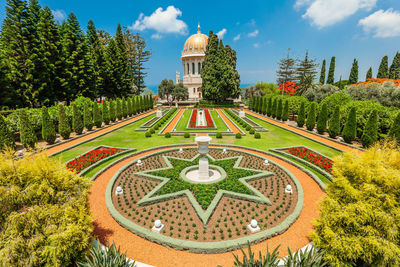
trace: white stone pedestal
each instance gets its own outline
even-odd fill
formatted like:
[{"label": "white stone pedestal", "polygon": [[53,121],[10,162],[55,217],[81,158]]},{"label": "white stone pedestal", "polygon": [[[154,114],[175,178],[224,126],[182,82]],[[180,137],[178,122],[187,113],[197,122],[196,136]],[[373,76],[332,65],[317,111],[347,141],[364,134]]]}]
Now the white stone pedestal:
[{"label": "white stone pedestal", "polygon": [[163,229],[165,225],[163,224],[162,224],[158,227],[154,226],[152,227],[152,231],[155,232],[160,233]]},{"label": "white stone pedestal", "polygon": [[260,227],[258,226],[258,222],[256,220],[252,220],[250,224],[248,225],[247,226],[248,229],[253,233],[260,231]]},{"label": "white stone pedestal", "polygon": [[199,176],[199,180],[205,181],[209,179],[209,165],[208,158],[206,157],[201,157],[199,161],[199,173],[198,171]]},{"label": "white stone pedestal", "polygon": [[242,110],[239,111],[239,116],[240,118],[244,118],[245,116],[245,112]]},{"label": "white stone pedestal", "polygon": [[156,117],[161,118],[162,116],[162,111],[161,110],[157,110],[156,115]]}]

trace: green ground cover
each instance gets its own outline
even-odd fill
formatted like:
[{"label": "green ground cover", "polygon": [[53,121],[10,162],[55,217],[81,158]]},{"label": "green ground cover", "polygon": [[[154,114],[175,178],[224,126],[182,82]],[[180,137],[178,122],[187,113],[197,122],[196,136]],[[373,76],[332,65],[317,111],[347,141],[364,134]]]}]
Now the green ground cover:
[{"label": "green ground cover", "polygon": [[[117,147],[131,148],[135,148],[139,151],[150,148],[155,147],[174,144],[194,143],[194,136],[187,138],[180,136],[172,136],[170,139],[163,136],[153,135],[149,138],[145,137],[143,132],[139,132],[133,131],[145,122],[156,115],[151,116],[100,137],[93,140],[70,149],[56,156],[64,162],[68,161],[81,154],[92,149],[97,146],[101,145],[105,145]],[[261,139],[255,139],[253,135],[248,134],[237,140],[234,136],[225,136],[221,139],[217,139],[213,136],[213,143],[224,144],[233,144],[257,149],[267,151],[271,148],[277,148],[304,145],[326,156],[331,157],[337,156],[341,153],[329,147],[328,147],[280,128],[256,118],[250,117],[253,120],[270,131],[261,133]],[[89,177],[112,162],[119,159],[119,156],[100,165],[85,175]],[[190,110],[185,110],[185,117],[190,117]],[[317,173],[312,171],[317,175],[325,182],[328,182]]]},{"label": "green ground cover", "polygon": [[218,112],[214,110],[209,109],[210,114],[212,117],[216,127],[217,127],[217,130],[201,129],[193,129],[187,130],[187,126],[190,119],[192,110],[188,109],[184,111],[183,115],[180,119],[175,127],[176,131],[179,132],[211,132],[209,131],[216,132],[227,132],[228,128],[221,117],[219,117]]}]

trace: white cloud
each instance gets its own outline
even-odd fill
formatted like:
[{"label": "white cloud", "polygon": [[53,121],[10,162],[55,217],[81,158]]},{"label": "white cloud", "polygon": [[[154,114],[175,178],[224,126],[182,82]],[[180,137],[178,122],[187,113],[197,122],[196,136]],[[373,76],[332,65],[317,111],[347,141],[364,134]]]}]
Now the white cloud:
[{"label": "white cloud", "polygon": [[255,37],[259,34],[259,30],[256,29],[255,31],[249,33],[248,36],[251,37]]},{"label": "white cloud", "polygon": [[379,10],[365,18],[360,20],[358,24],[361,25],[366,33],[371,33],[372,31],[374,37],[378,38],[382,38],[395,37],[400,36],[400,12],[394,10],[391,8],[387,10]]},{"label": "white cloud", "polygon": [[217,33],[215,34],[217,35],[219,39],[223,39],[224,36],[227,32],[228,31],[224,28]]},{"label": "white cloud", "polygon": [[182,12],[177,8],[173,6],[169,6],[164,10],[160,7],[155,10],[150,16],[145,16],[142,12],[138,18],[133,25],[128,28],[135,30],[143,31],[147,29],[151,29],[156,31],[161,34],[161,33],[165,34],[174,33],[185,35],[188,33],[188,28],[186,23],[178,18],[178,17],[182,16]]},{"label": "white cloud", "polygon": [[233,39],[234,41],[238,41],[241,37],[241,34],[236,35]]},{"label": "white cloud", "polygon": [[51,10],[52,13],[55,19],[55,20],[60,21],[61,21],[65,20],[66,16],[66,14],[64,10]]},{"label": "white cloud", "polygon": [[162,35],[158,33],[153,33],[155,34],[152,34],[151,38],[154,39],[161,39],[164,37]]},{"label": "white cloud", "polygon": [[297,0],[294,6],[296,8],[307,6],[306,12],[302,17],[310,20],[312,25],[315,25],[320,28],[326,27],[342,21],[355,13],[360,10],[365,10],[370,11],[376,4],[377,0]]},{"label": "white cloud", "polygon": [[260,43],[255,43],[253,44],[254,48],[259,48],[260,47]]}]

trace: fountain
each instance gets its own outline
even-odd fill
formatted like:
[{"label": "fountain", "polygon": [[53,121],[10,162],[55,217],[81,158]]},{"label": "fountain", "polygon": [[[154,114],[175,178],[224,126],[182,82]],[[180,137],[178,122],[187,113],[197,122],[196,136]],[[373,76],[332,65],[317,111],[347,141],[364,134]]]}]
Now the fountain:
[{"label": "fountain", "polygon": [[206,122],[204,110],[200,109],[197,113],[196,124],[197,127],[203,127],[207,126],[207,122]]}]

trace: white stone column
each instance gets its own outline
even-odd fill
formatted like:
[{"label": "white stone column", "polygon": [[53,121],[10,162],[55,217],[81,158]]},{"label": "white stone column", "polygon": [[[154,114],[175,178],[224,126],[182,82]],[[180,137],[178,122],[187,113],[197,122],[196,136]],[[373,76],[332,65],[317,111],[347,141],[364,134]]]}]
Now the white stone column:
[{"label": "white stone column", "polygon": [[211,137],[207,136],[200,136],[195,138],[195,141],[198,143],[199,147],[199,152],[202,157],[199,161],[199,180],[207,181],[210,178],[209,173],[209,164],[207,156],[206,156],[209,151],[209,143],[212,139]]}]

